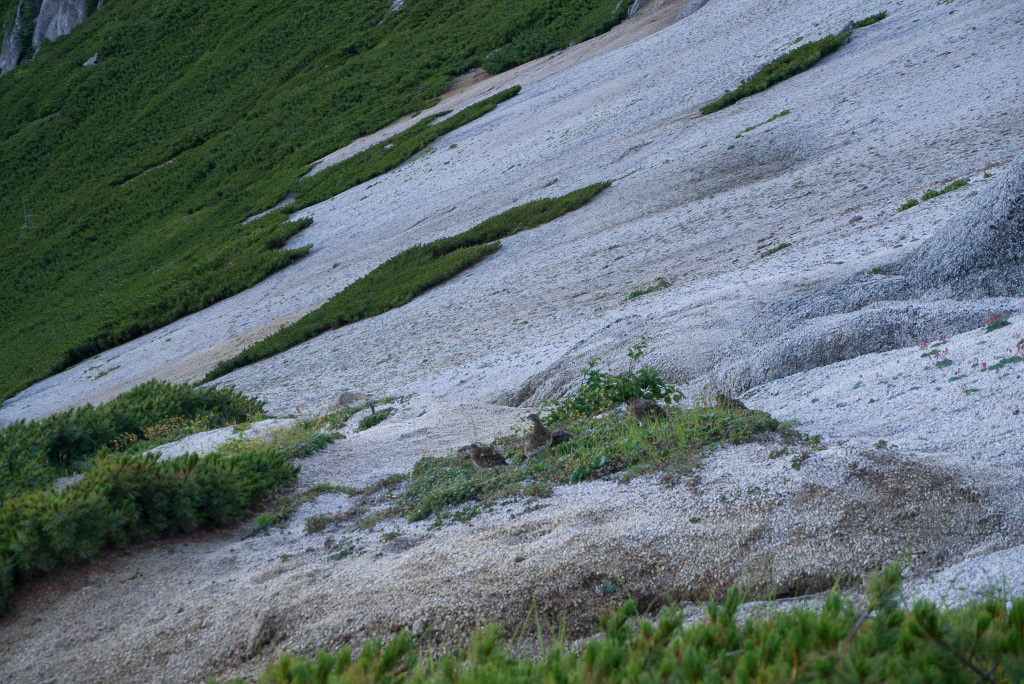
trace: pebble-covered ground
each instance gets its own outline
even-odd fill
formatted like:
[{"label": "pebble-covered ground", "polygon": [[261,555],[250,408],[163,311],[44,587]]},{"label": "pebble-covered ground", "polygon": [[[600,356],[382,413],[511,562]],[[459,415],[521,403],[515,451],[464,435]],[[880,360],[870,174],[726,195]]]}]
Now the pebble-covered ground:
[{"label": "pebble-covered ground", "polygon": [[[103,401],[147,378],[196,379],[242,346],[313,308],[395,252],[463,230],[510,207],[610,178],[617,181],[590,204],[542,227],[508,238],[496,255],[400,309],[327,334],[220,380],[263,398],[277,416],[321,411],[344,389],[405,397],[391,418],[304,461],[299,487],[327,481],[361,487],[388,473],[409,470],[419,457],[516,430],[538,400],[571,391],[591,356],[622,370],[629,347],[649,337],[645,361],[682,386],[691,401],[722,388],[710,385],[720,369],[755,351],[749,335],[765,306],[891,262],[926,241],[1024,149],[1023,23],[1015,0],[864,2],[716,0],[678,24],[665,20],[679,5],[652,5],[661,13],[507,73],[461,86],[452,102],[469,103],[518,82],[523,92],[488,115],[458,130],[395,171],[302,212],[315,221],[293,244],[314,244],[310,256],[247,291],[33,386],[0,407],[0,422],[36,417],[87,401]],[[825,440],[798,470],[770,444],[730,447],[706,458],[700,487],[667,488],[652,479],[562,487],[539,507],[508,506],[461,526],[430,530],[427,523],[394,523],[369,534],[341,528],[306,535],[305,519],[351,505],[347,494],[326,495],[300,508],[284,531],[243,539],[252,525],[135,550],[82,570],[60,572],[32,586],[0,622],[0,679],[7,681],[201,681],[209,675],[254,674],[279,648],[307,652],[409,628],[424,640],[451,643],[479,620],[498,620],[515,629],[535,602],[586,635],[599,608],[622,599],[605,589],[618,578],[639,596],[695,599],[735,582],[794,593],[899,560],[914,571],[909,593],[955,602],[992,591],[1023,592],[1024,364],[1013,361],[1024,336],[1024,300],[1007,300],[1008,326],[987,333],[982,328],[799,373],[751,389],[742,400]],[[889,18],[855,33],[850,43],[809,71],[706,118],[697,109],[784,51],[883,9]],[[897,213],[901,203],[964,177],[968,186]],[[662,277],[670,286],[626,301]]]}]

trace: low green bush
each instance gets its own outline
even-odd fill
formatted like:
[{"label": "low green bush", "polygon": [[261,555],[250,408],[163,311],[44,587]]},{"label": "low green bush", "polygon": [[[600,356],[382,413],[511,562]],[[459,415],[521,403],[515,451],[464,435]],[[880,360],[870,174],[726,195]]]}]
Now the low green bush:
[{"label": "low green bush", "polygon": [[701,108],[701,114],[707,115],[725,108],[743,98],[763,91],[775,84],[810,68],[820,60],[837,50],[849,39],[850,32],[826,36],[819,40],[800,46],[773,60],[761,68],[757,73],[745,80],[735,89],[727,92],[719,98]]},{"label": "low green bush", "polygon": [[863,28],[878,22],[886,18],[887,14],[887,11],[883,11],[869,16],[859,21],[855,22],[855,26],[858,28]]},{"label": "low green bush", "polygon": [[186,384],[173,384],[154,380],[142,384],[108,402],[98,406],[86,405],[39,420],[15,422],[0,428],[0,501],[34,488],[48,486],[59,476],[86,469],[97,452],[106,447],[114,451],[140,451],[178,438],[184,435],[263,417],[264,402],[235,392],[233,388],[201,388]]},{"label": "low green bush", "polygon": [[4,611],[18,584],[58,566],[96,559],[104,549],[117,548],[162,536],[235,522],[273,489],[295,480],[298,470],[280,448],[259,442],[251,442],[231,456],[218,451],[202,457],[192,454],[160,462],[156,455],[100,454],[82,480],[58,492],[52,490],[28,492],[0,504],[0,612]]},{"label": "low green bush", "polygon": [[280,330],[246,348],[233,358],[220,362],[203,380],[209,381],[236,369],[289,349],[322,333],[400,307],[424,292],[446,281],[500,249],[500,239],[540,225],[578,208],[609,186],[611,182],[602,182],[576,190],[560,197],[539,200],[516,207],[484,221],[468,231],[423,245],[416,245],[389,259],[366,275],[351,284],[320,307]]},{"label": "low green bush", "polygon": [[970,182],[966,179],[960,179],[950,183],[939,190],[929,189],[921,196],[920,201],[912,198],[898,208],[897,212],[903,211],[918,205],[920,202],[924,202],[932,199],[965,186]]},{"label": "low green bush", "polygon": [[372,413],[361,419],[358,424],[358,428],[360,431],[368,429],[377,425],[384,421],[390,416],[394,409],[389,407]]},{"label": "low green bush", "polygon": [[876,577],[868,578],[868,598],[863,606],[833,590],[818,611],[799,608],[738,620],[743,595],[737,588],[729,591],[723,602],[706,604],[706,620],[686,626],[682,608],[670,605],[655,618],[636,619],[637,605],[631,599],[617,609],[605,611],[600,618],[601,635],[587,640],[579,650],[569,648],[563,636],[534,657],[516,655],[501,640],[501,629],[493,625],[473,633],[468,649],[439,657],[422,655],[410,633],[402,632],[385,646],[377,639],[363,645],[356,659],[349,646],[334,654],[321,651],[311,658],[282,654],[259,677],[260,684],[342,684],[368,682],[495,682],[499,683],[556,682],[572,683],[631,682],[880,682],[1007,683],[1024,681],[1024,600],[997,597],[956,609],[942,609],[923,599],[908,609],[900,608],[900,568],[891,565]]}]

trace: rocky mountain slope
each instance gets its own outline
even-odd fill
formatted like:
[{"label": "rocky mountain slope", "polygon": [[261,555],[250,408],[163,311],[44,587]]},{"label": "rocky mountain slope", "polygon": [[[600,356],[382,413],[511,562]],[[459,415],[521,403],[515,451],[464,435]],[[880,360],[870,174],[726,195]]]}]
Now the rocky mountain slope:
[{"label": "rocky mountain slope", "polygon": [[[0,50],[0,74],[8,72],[24,60],[46,40],[51,41],[68,34],[85,20],[90,11],[102,8],[103,0],[91,3],[87,0],[43,0],[39,2],[21,0],[17,5],[13,18],[3,34]],[[30,35],[31,41],[24,41]]]},{"label": "rocky mountain slope", "polygon": [[[263,398],[276,415],[322,412],[346,390],[405,397],[388,421],[336,443],[301,464],[300,487],[329,481],[359,487],[465,443],[514,432],[538,403],[573,391],[592,356],[620,371],[628,348],[645,336],[651,346],[643,360],[682,386],[691,402],[724,390],[823,441],[797,468],[770,443],[725,447],[706,457],[698,487],[667,486],[652,478],[562,486],[539,506],[515,504],[451,528],[400,522],[369,532],[342,527],[307,534],[305,520],[352,506],[349,494],[332,494],[303,505],[283,532],[243,539],[248,528],[160,544],[35,583],[1,622],[0,673],[9,681],[63,680],[71,672],[87,680],[149,681],[254,674],[279,649],[308,652],[409,629],[427,644],[453,644],[479,621],[521,626],[534,609],[550,619],[567,618],[572,636],[589,635],[598,609],[616,601],[599,589],[612,579],[646,602],[701,599],[739,582],[757,593],[817,591],[896,560],[914,577],[910,593],[955,602],[996,590],[1024,594],[1024,429],[1022,367],[1024,292],[1020,280],[1024,161],[1024,74],[1019,67],[1024,24],[1015,2],[712,0],[687,15],[683,3],[653,3],[607,34],[499,75],[464,79],[437,108],[455,109],[517,83],[523,92],[491,113],[437,140],[401,168],[300,212],[314,222],[286,246],[314,245],[308,256],[251,289],[38,383],[3,404],[0,421],[37,417],[81,403],[103,401],[148,378],[198,380],[220,360],[310,310],[402,248],[458,233],[510,207],[607,179],[616,182],[587,206],[506,240],[498,253],[402,307],[329,333],[217,380]],[[853,32],[850,42],[811,69],[707,117],[698,109],[781,53],[883,9],[886,19]],[[407,119],[324,160],[327,165],[414,122]],[[900,205],[960,179],[968,184],[900,211]],[[669,285],[630,299],[660,279]]]}]

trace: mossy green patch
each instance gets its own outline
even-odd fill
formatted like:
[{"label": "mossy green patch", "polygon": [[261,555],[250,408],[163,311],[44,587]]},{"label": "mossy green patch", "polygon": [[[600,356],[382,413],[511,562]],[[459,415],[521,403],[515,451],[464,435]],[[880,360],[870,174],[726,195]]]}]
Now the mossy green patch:
[{"label": "mossy green patch", "polygon": [[739,87],[726,93],[717,99],[701,108],[701,114],[707,115],[725,108],[741,99],[761,92],[781,81],[789,78],[810,68],[822,59],[840,48],[849,39],[850,33],[842,33],[827,36],[819,40],[804,44],[771,61],[752,76],[744,80]]},{"label": "mossy green patch", "polygon": [[218,364],[204,379],[209,381],[236,369],[281,352],[327,331],[400,307],[424,292],[446,281],[499,249],[500,239],[540,225],[578,208],[609,186],[609,181],[582,188],[557,198],[542,199],[516,207],[491,218],[460,234],[410,248],[389,259],[333,297],[320,307],[273,334],[248,347],[234,357]]}]

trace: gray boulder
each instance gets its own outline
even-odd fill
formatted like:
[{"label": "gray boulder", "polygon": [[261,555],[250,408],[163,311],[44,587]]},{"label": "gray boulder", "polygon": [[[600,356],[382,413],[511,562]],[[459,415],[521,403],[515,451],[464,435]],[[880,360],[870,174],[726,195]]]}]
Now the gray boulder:
[{"label": "gray boulder", "polygon": [[95,66],[98,62],[98,52],[90,58],[85,62],[83,64],[84,67],[88,67]]}]

